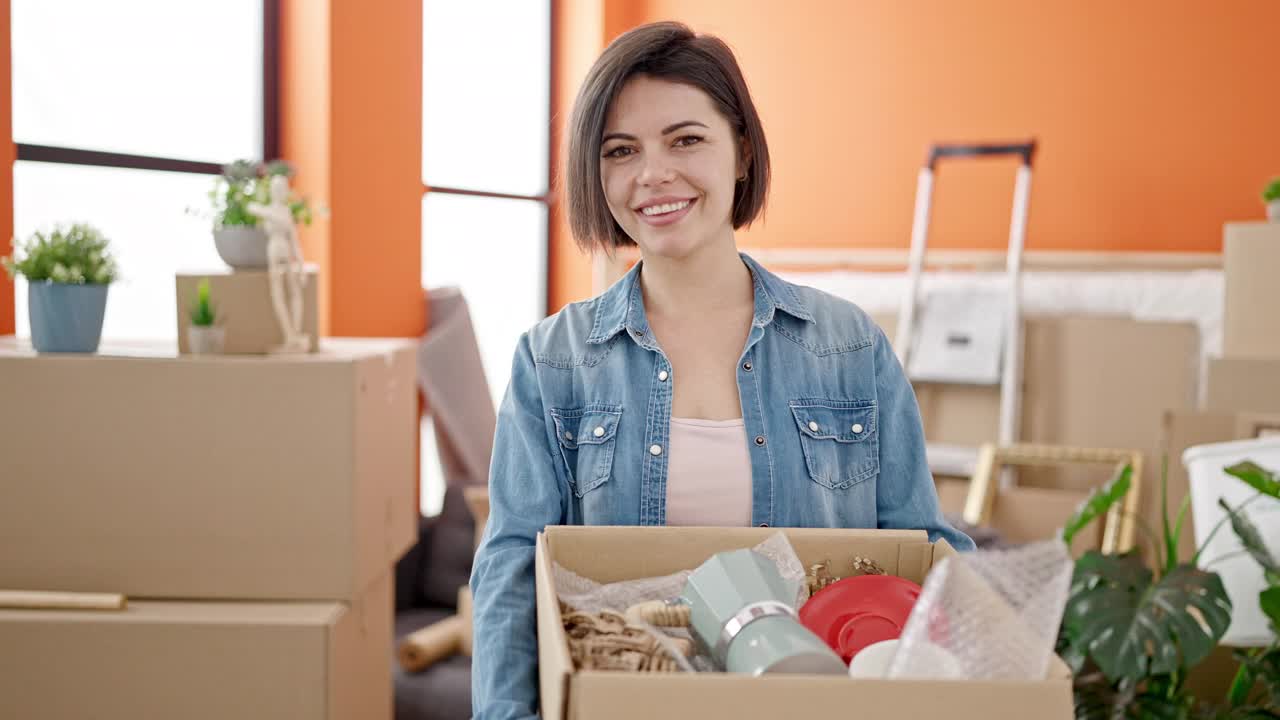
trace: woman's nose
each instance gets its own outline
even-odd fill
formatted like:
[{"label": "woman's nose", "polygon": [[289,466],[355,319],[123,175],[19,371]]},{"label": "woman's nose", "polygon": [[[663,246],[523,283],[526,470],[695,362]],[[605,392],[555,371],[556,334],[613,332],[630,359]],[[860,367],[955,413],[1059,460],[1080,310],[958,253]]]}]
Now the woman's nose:
[{"label": "woman's nose", "polygon": [[646,153],[642,159],[643,164],[637,181],[642,185],[653,185],[668,182],[674,177],[674,173],[669,162],[661,153]]}]

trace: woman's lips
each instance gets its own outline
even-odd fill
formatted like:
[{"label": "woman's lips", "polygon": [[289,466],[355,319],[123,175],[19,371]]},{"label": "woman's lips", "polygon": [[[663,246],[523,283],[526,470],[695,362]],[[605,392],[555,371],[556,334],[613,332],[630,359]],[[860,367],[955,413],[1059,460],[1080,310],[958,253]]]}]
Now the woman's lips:
[{"label": "woman's lips", "polygon": [[647,224],[657,227],[670,225],[678,222],[689,213],[696,202],[696,198],[688,200],[684,207],[674,211],[652,215],[646,215],[641,209],[634,212]]}]

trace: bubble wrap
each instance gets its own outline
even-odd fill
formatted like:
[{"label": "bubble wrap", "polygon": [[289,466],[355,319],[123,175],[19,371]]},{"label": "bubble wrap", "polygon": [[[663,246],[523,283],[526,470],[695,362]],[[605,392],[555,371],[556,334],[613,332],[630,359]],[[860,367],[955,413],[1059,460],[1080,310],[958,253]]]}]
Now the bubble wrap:
[{"label": "bubble wrap", "polygon": [[[596,613],[606,610],[623,613],[630,607],[642,602],[658,600],[671,601],[679,598],[692,571],[686,570],[665,576],[636,579],[603,585],[565,569],[557,563],[553,563],[553,573],[559,601],[581,612]],[[796,609],[808,598],[808,592],[804,567],[784,533],[778,532],[762,543],[750,549],[775,562],[784,580],[796,587]],[[658,637],[677,660],[683,671],[706,671],[715,669],[713,662],[701,653],[686,661],[667,640],[671,638],[692,638],[691,634],[684,628],[660,628],[644,623],[643,627]]]},{"label": "bubble wrap", "polygon": [[889,678],[926,678],[988,680],[1043,680],[1051,662],[1071,580],[1074,563],[1065,545],[1058,541],[1043,541],[1008,550],[977,551],[948,557],[930,572],[905,627],[887,673]]}]

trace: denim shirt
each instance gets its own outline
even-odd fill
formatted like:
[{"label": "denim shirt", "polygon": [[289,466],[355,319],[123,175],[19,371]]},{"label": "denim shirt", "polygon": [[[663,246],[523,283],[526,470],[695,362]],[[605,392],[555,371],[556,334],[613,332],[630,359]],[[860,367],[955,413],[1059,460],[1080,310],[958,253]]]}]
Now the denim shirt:
[{"label": "denim shirt", "polygon": [[[647,324],[637,266],[601,296],[565,307],[524,334],[517,345],[510,384],[500,407],[490,473],[490,515],[470,578],[474,599],[473,708],[479,720],[534,717],[537,710],[537,652],[534,587],[534,541],[545,525],[664,525],[666,518],[667,451],[674,371]],[[752,524],[764,527],[905,528],[926,529],[931,539],[944,538],[959,550],[971,549],[974,543],[943,520],[927,461],[917,399],[881,329],[857,306],[820,291],[787,283],[742,254],[754,280],[754,317],[736,372],[751,464]]]}]

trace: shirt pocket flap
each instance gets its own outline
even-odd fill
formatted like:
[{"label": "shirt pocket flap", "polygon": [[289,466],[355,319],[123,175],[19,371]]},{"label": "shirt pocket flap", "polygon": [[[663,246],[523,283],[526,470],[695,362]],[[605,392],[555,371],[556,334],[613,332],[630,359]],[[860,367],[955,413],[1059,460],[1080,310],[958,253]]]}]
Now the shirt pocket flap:
[{"label": "shirt pocket flap", "polygon": [[825,404],[792,402],[791,407],[799,429],[805,435],[816,440],[833,440],[843,443],[854,443],[866,441],[874,437],[877,417],[875,402],[860,402],[834,403],[829,401]]},{"label": "shirt pocket flap", "polygon": [[557,436],[562,447],[571,450],[577,449],[581,445],[595,445],[610,441],[615,437],[621,414],[621,408],[603,407],[598,406],[572,410],[560,410],[552,409],[551,413],[555,424]]}]

